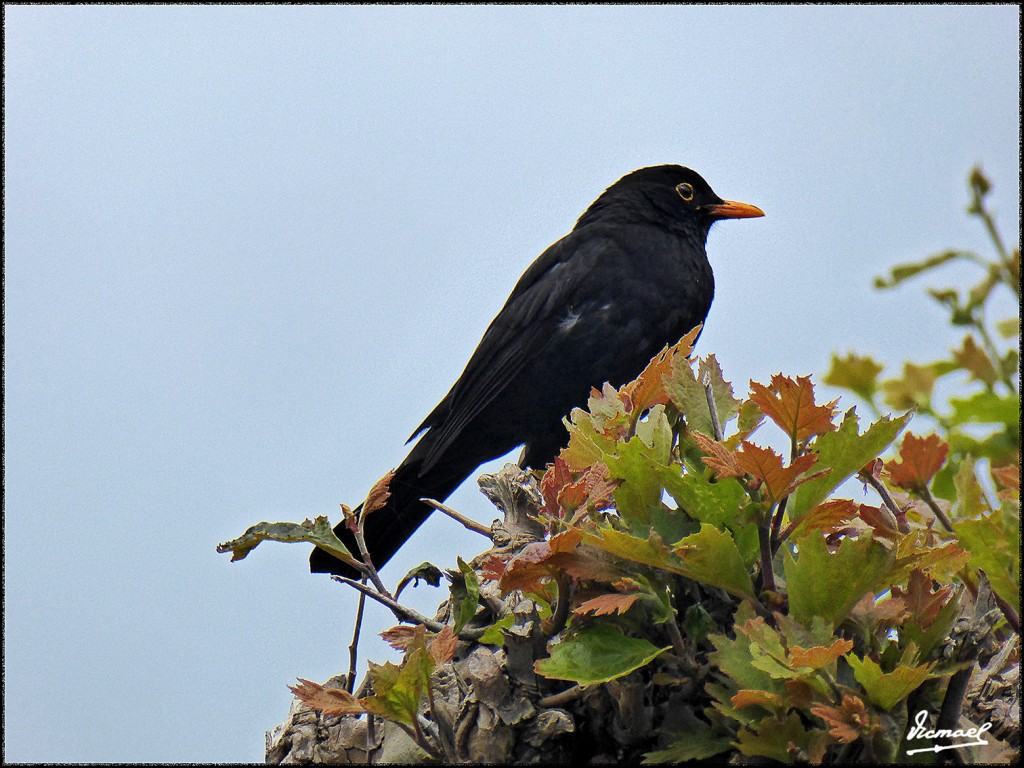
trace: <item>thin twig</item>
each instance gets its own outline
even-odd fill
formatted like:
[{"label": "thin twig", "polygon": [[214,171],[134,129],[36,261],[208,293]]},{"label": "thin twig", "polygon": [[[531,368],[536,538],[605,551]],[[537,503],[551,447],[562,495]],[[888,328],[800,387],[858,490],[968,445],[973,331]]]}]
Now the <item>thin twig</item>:
[{"label": "thin twig", "polygon": [[428,498],[422,498],[420,501],[438,511],[442,512],[460,523],[468,529],[484,536],[489,539],[491,538],[491,530],[490,526],[485,526],[465,516],[448,506],[438,501]]},{"label": "thin twig", "polygon": [[921,497],[929,507],[935,516],[948,532],[953,532],[953,528],[949,520],[939,507],[926,486],[922,485],[919,490]]},{"label": "thin twig", "polygon": [[992,596],[998,607],[999,607],[1011,628],[1019,636],[1021,628],[1019,616],[1012,606],[993,591]]},{"label": "thin twig", "polygon": [[758,532],[762,577],[762,589],[772,592],[776,592],[776,585],[774,577],[772,558],[772,551],[770,541],[770,533],[769,528],[765,525],[758,525]]},{"label": "thin twig", "polygon": [[360,512],[357,524],[355,528],[354,535],[361,557],[365,566],[365,574],[373,583],[379,593],[386,596],[391,597],[391,595],[384,585],[372,562],[365,540],[364,532],[364,528],[366,516]]},{"label": "thin twig", "polygon": [[578,684],[564,691],[541,698],[537,702],[537,706],[541,708],[557,707],[561,706],[578,698],[587,691],[587,687]]},{"label": "thin twig", "polygon": [[403,729],[418,746],[422,749],[433,759],[439,759],[441,754],[429,741],[426,737],[419,722],[419,717],[413,719],[413,725],[410,727],[396,720],[391,721]]},{"label": "thin twig", "polygon": [[674,617],[666,621],[667,630],[674,649],[677,655],[685,660],[689,655],[686,645]]},{"label": "thin twig", "polygon": [[358,640],[360,635],[365,603],[365,593],[360,592],[357,605],[357,611],[355,619],[355,625],[351,643],[349,647],[349,669],[345,688],[347,692],[352,693],[354,688],[357,663]]},{"label": "thin twig", "polygon": [[888,490],[880,480],[869,473],[859,473],[859,478],[871,486],[876,492],[882,500],[884,508],[891,513],[894,519],[893,521],[900,533],[906,534],[910,532],[910,526],[906,519],[905,513],[901,510],[892,498]]},{"label": "thin twig", "polygon": [[453,740],[449,740],[447,733],[451,732],[447,724],[438,715],[433,688],[428,682],[426,689],[426,693],[430,715],[432,720],[436,726],[437,731],[436,736],[447,761],[451,763],[457,762],[457,755],[453,747],[454,734],[451,734]]},{"label": "thin twig", "polygon": [[770,537],[770,541],[772,556],[776,553],[778,549],[785,537],[780,537],[780,532],[789,496],[786,496],[781,500],[776,509],[772,518]]},{"label": "thin twig", "polygon": [[332,579],[349,585],[389,608],[400,620],[408,620],[418,624],[423,624],[428,629],[434,632],[440,632],[444,625],[432,619],[426,617],[414,610],[399,603],[386,593],[382,593],[359,581],[338,575],[332,575]]},{"label": "thin twig", "polygon": [[721,441],[723,436],[714,398],[710,374],[705,372],[702,381],[704,388],[710,415],[715,441]]},{"label": "thin twig", "polygon": [[564,629],[568,620],[571,595],[569,582],[567,576],[559,571],[554,577],[557,588],[556,606],[547,629],[544,634],[548,637],[553,637]]}]

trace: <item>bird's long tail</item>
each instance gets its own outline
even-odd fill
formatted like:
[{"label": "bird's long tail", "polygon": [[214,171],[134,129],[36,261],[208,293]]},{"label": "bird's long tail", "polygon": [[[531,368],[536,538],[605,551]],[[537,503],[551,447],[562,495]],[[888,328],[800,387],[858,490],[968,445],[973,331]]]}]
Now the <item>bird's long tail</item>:
[{"label": "bird's long tail", "polygon": [[[421,502],[421,497],[444,501],[464,480],[479,463],[463,464],[458,462],[442,461],[430,467],[429,471],[419,474],[425,449],[424,441],[430,437],[428,433],[396,470],[389,486],[390,494],[385,506],[367,516],[364,527],[364,537],[374,568],[381,568],[430,515],[432,509]],[[310,570],[315,573],[330,573],[355,578],[361,575],[356,570],[318,548],[310,555]],[[354,555],[360,555],[354,536],[342,522],[333,530]]]}]

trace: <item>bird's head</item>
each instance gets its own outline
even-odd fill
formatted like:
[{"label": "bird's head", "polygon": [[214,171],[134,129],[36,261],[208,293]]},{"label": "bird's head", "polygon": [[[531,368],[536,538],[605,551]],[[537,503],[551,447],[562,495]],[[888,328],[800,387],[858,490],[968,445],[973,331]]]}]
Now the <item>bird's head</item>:
[{"label": "bird's head", "polygon": [[579,220],[577,227],[599,217],[620,215],[632,218],[648,218],[667,226],[678,225],[684,227],[698,225],[705,236],[713,223],[723,219],[763,217],[764,212],[755,205],[720,198],[698,173],[688,168],[677,165],[661,165],[638,169],[621,178],[605,191]]}]

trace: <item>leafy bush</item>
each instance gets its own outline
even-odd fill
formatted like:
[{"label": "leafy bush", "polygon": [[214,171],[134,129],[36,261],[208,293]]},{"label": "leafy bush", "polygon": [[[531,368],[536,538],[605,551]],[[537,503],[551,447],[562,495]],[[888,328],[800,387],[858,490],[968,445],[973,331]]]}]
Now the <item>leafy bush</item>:
[{"label": "leafy bush", "polygon": [[[994,335],[984,312],[997,287],[1020,291],[1020,250],[1005,250],[983,202],[990,185],[977,170],[971,176],[972,208],[991,233],[997,255],[990,260],[955,250],[895,270],[877,285],[886,289],[954,260],[969,260],[984,269],[980,283],[966,291],[929,291],[967,332],[959,349],[931,364],[906,363],[901,375],[882,379],[883,366],[857,353],[835,358],[824,382],[852,393],[874,412],[870,424],[835,400],[824,403],[810,378],[777,374],[739,398],[712,355],[693,360],[691,347],[699,328],[654,358],[639,378],[618,390],[607,384],[566,420],[569,444],[541,477],[510,474],[534,518],[530,544],[509,546],[507,540],[452,574],[451,598],[434,619],[414,615],[365,567],[371,586],[344,580],[418,626],[391,629],[387,639],[405,652],[401,664],[371,665],[362,695],[353,694],[351,675],[343,686],[302,682],[291,690],[321,716],[371,715],[396,725],[425,759],[587,760],[601,755],[653,763],[738,755],[788,762],[894,762],[915,751],[935,755],[944,741],[906,739],[919,711],[937,714],[936,728],[957,729],[970,672],[1019,632],[1019,400],[1016,347],[1001,353],[993,337],[1019,340],[1019,321],[999,321]],[[310,524],[262,524],[221,548],[242,557],[263,538],[312,541],[355,562],[322,518]],[[483,658],[504,671],[500,697],[457,682],[475,680]],[[938,403],[934,384],[959,372],[970,378],[957,397]],[[848,498],[851,479],[873,489],[875,504]],[[564,713],[570,725],[538,730],[543,713]],[[363,508],[365,516],[386,495],[386,478]],[[768,446],[783,441],[785,456]],[[374,745],[372,729],[359,735]]]}]

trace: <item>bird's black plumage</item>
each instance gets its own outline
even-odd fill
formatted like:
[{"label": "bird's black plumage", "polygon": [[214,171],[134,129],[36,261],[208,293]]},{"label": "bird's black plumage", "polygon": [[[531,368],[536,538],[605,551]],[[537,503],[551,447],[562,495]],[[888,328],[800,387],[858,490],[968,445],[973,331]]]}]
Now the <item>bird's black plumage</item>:
[{"label": "bird's black plumage", "polygon": [[[364,535],[375,566],[382,566],[431,513],[421,498],[445,499],[481,464],[524,444],[523,465],[542,469],[568,440],[562,420],[573,407],[584,405],[592,388],[607,382],[619,386],[635,378],[656,353],[705,320],[714,296],[713,274],[704,249],[708,231],[716,220],[764,215],[754,206],[721,200],[695,171],[674,164],[634,170],[607,189],[582,215],[571,232],[548,248],[524,273],[501,311],[490,325],[458,381],[412,435],[421,437],[393,476],[387,505],[367,517]],[[311,570],[355,576],[354,570],[319,549],[311,555]],[[340,524],[335,532],[356,552],[351,534]]]}]

